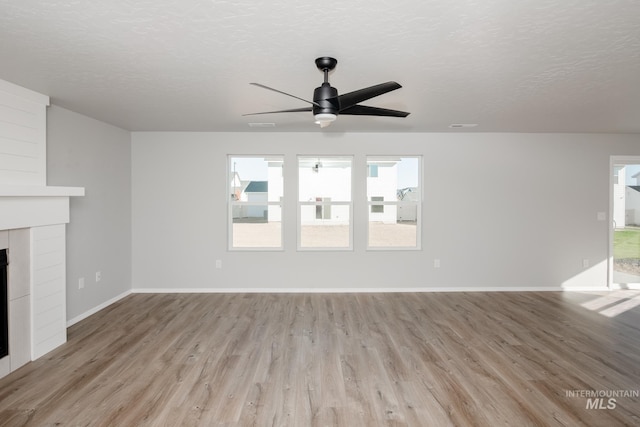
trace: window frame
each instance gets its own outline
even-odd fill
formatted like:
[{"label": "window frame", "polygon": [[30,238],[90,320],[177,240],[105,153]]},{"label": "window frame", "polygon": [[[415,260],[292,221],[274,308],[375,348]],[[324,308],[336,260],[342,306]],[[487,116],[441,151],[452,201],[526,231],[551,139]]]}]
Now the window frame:
[{"label": "window frame", "polygon": [[[369,163],[378,159],[381,161],[388,161],[393,158],[401,159],[404,158],[412,158],[417,159],[418,171],[417,177],[418,183],[418,201],[406,201],[400,200],[388,201],[374,201],[369,199],[369,184],[368,179],[370,177],[367,171],[367,179],[365,186],[364,198],[367,206],[366,213],[366,251],[422,251],[422,222],[423,188],[423,156],[418,154],[396,154],[382,155],[376,154],[374,155],[366,155],[365,160],[366,168],[369,172]],[[416,242],[415,246],[371,246],[370,241],[370,231],[371,215],[373,206],[390,206],[395,206],[397,210],[402,206],[416,206]],[[375,179],[380,179],[379,175]]]},{"label": "window frame", "polygon": [[[325,154],[321,155],[299,154],[296,157],[297,193],[296,197],[297,203],[297,224],[296,229],[297,251],[301,252],[318,251],[353,251],[354,207],[354,196],[353,192],[354,184],[354,172],[355,156],[352,154]],[[330,159],[349,160],[350,174],[349,201],[333,200],[333,198],[322,196],[315,196],[315,201],[301,201],[300,196],[301,184],[300,167],[301,159]],[[340,206],[347,206],[349,211],[348,222],[348,236],[349,242],[348,246],[313,246],[315,247],[302,246],[302,211],[304,206],[312,206],[321,207],[324,213],[325,207]],[[323,200],[316,200],[321,197]]]},{"label": "window frame", "polygon": [[[227,154],[227,180],[226,184],[227,212],[227,250],[231,252],[256,251],[266,251],[271,252],[276,251],[284,251],[285,225],[284,219],[285,203],[284,185],[285,167],[285,155],[281,154]],[[231,196],[232,180],[235,180],[235,172],[231,164],[233,158],[245,158],[249,159],[256,158],[279,160],[282,164],[281,171],[282,169],[283,191],[278,201],[268,201],[253,202],[237,200],[233,200]],[[233,218],[234,206],[244,207],[259,206],[266,206],[268,210],[270,206],[278,206],[280,209],[280,246],[234,246],[233,243]]]}]

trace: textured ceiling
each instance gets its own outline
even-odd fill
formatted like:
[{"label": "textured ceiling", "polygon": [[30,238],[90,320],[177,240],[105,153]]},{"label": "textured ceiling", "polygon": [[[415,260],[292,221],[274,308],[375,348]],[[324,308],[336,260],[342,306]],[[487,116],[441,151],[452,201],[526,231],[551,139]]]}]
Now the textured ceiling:
[{"label": "textured ceiling", "polygon": [[[255,81],[309,99],[323,78],[313,62],[317,56],[332,56],[338,59],[338,66],[329,78],[341,94],[392,79],[404,87],[366,102],[367,105],[410,111],[408,119],[341,116],[335,124],[321,131],[424,132],[456,131],[449,128],[452,123],[478,123],[474,131],[561,132],[640,132],[640,1],[566,0],[356,0],[337,2],[281,0],[260,1],[186,0],[76,0],[68,1],[0,0],[0,78],[51,96],[55,104],[130,130],[253,131],[320,131],[309,112],[243,117],[244,113],[303,107],[306,103],[247,84]],[[250,121],[276,123],[273,129],[249,128]]]}]

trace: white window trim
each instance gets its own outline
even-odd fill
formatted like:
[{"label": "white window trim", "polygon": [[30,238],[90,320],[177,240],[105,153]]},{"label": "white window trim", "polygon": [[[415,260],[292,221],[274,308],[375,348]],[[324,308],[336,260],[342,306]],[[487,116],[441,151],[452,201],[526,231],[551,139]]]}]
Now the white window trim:
[{"label": "white window trim", "polygon": [[[353,195],[354,179],[354,170],[355,156],[351,155],[337,154],[333,155],[327,154],[322,155],[304,154],[300,154],[296,156],[296,168],[297,186],[296,190],[297,208],[297,226],[296,231],[297,251],[302,252],[310,252],[319,251],[323,252],[330,251],[338,252],[349,251],[353,251],[354,209]],[[301,158],[329,158],[331,157],[350,159],[351,176],[350,183],[350,201],[300,201],[300,178],[299,167]],[[304,247],[301,245],[302,227],[302,206],[317,206],[332,205],[349,206],[349,243],[348,247]]]},{"label": "white window trim", "polygon": [[[283,174],[285,165],[285,156],[280,154],[247,154],[241,155],[227,154],[227,178],[226,182],[227,206],[227,250],[231,252],[251,252],[259,251],[280,252],[284,251],[284,231],[285,227],[284,218],[285,200],[284,193],[279,201],[251,202],[247,202],[231,200],[229,192],[231,188],[231,179],[233,171],[231,165],[231,158],[258,158],[262,157],[266,158],[270,157],[281,158],[283,162]],[[233,247],[233,206],[279,206],[281,210],[280,246],[275,247],[263,247],[259,246],[253,247]]]},{"label": "white window trim", "polygon": [[[377,159],[384,160],[390,158],[414,158],[418,159],[418,180],[419,186],[418,188],[419,202],[412,202],[399,200],[393,201],[372,201],[368,200],[368,189],[365,184],[365,192],[364,197],[367,203],[366,216],[366,251],[422,251],[422,210],[424,201],[423,178],[423,156],[415,154],[396,154],[382,155],[376,154],[374,155],[365,155],[365,162],[368,172],[368,163]],[[369,246],[369,218],[371,205],[416,206],[416,246]]]}]

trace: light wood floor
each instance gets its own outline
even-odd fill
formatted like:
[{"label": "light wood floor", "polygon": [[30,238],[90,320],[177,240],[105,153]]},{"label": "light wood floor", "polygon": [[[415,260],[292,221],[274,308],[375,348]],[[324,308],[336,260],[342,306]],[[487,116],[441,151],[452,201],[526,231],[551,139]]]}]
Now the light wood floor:
[{"label": "light wood floor", "polygon": [[627,291],[607,294],[548,293],[315,294],[208,294],[132,295],[69,328],[69,343],[0,380],[0,425],[15,426],[350,426],[471,426],[580,425],[599,426],[640,425],[640,403],[637,397],[618,397],[614,409],[587,409],[587,397],[567,397],[567,390],[608,391],[638,391],[640,387],[640,292]]}]

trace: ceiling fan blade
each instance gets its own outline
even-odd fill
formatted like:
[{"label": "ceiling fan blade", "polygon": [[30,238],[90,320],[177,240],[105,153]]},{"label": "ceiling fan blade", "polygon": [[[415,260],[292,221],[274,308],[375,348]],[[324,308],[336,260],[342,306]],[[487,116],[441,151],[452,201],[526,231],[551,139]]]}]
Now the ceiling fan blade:
[{"label": "ceiling fan blade", "polygon": [[259,115],[264,114],[281,113],[302,112],[308,112],[312,111],[312,107],[304,107],[300,108],[292,109],[273,111],[263,112],[253,113],[243,114],[243,116]]},{"label": "ceiling fan blade", "polygon": [[400,88],[403,86],[395,82],[392,81],[383,83],[351,92],[337,96],[337,100],[339,101],[340,108],[340,112],[351,107],[352,107],[361,102]]},{"label": "ceiling fan blade", "polygon": [[368,106],[360,105],[355,105],[351,107],[340,111],[340,115],[361,115],[378,116],[401,117],[406,117],[411,113],[401,111]]},{"label": "ceiling fan blade", "polygon": [[312,101],[309,101],[291,94],[272,88],[258,83],[249,83],[252,85],[260,87],[269,90],[282,94],[289,96],[316,106],[320,107],[321,106],[317,103]]}]

